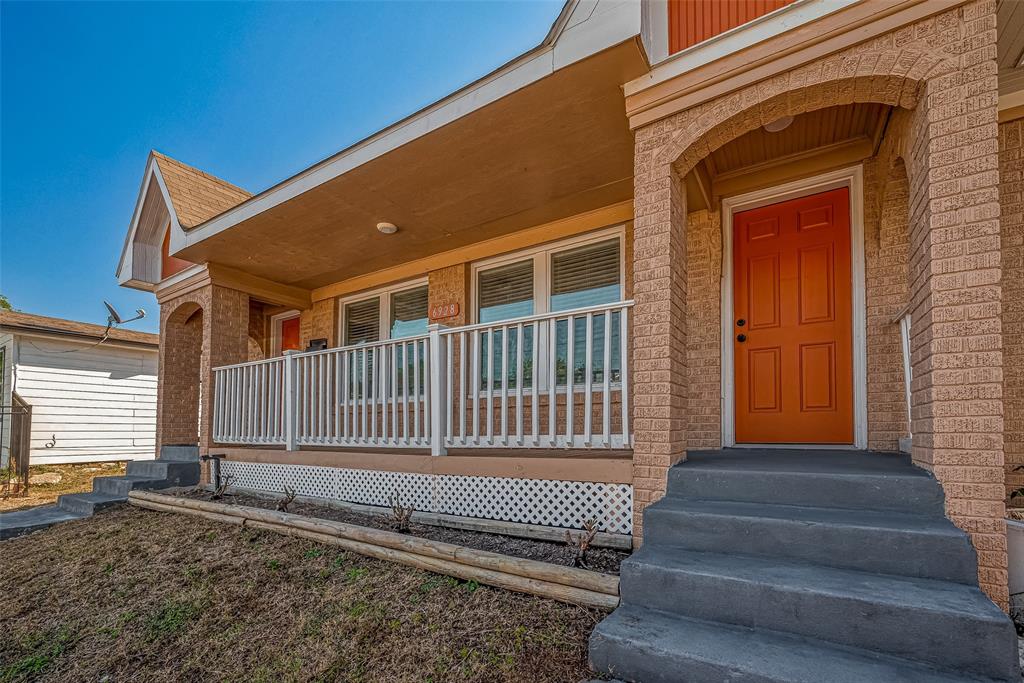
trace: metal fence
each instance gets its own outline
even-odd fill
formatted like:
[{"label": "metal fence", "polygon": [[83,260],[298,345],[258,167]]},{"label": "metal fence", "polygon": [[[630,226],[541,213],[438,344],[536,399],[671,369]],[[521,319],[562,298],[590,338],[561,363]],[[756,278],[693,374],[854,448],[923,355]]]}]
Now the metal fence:
[{"label": "metal fence", "polygon": [[32,407],[15,393],[12,393],[12,405],[0,405],[0,447],[3,456],[0,462],[0,498],[28,494],[29,467],[31,440]]}]

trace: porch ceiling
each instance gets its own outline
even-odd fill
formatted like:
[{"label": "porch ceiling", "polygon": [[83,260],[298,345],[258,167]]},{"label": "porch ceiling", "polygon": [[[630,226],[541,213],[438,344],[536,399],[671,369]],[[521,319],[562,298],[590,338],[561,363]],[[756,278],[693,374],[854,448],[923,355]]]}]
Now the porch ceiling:
[{"label": "porch ceiling", "polygon": [[[312,288],[629,199],[632,195],[633,137],[626,120],[621,84],[647,70],[637,42],[628,41],[558,71],[491,104],[213,236],[177,252],[177,256],[197,263],[215,262],[278,282]],[[380,221],[394,222],[401,229],[393,236],[380,235],[374,227]]]}]

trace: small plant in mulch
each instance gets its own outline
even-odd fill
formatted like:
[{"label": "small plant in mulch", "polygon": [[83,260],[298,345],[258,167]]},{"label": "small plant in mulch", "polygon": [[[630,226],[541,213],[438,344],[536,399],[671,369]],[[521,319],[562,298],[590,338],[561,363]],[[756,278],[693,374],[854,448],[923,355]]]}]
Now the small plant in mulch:
[{"label": "small plant in mulch", "polygon": [[276,505],[276,510],[282,512],[287,512],[290,505],[295,499],[297,494],[296,490],[285,484],[284,489],[284,497],[279,500]]},{"label": "small plant in mulch", "polygon": [[584,522],[584,531],[576,535],[566,530],[566,543],[575,551],[572,560],[572,566],[589,569],[589,566],[586,559],[586,554],[590,547],[598,531],[597,522],[594,518]]},{"label": "small plant in mulch", "polygon": [[232,475],[226,475],[221,477],[218,485],[215,489],[211,496],[211,499],[216,500],[222,499],[226,494],[228,488],[231,484],[233,480]]},{"label": "small plant in mulch", "polygon": [[397,490],[391,498],[391,524],[395,531],[402,533],[408,533],[410,530],[410,523],[414,508],[411,506],[406,507],[402,505]]}]

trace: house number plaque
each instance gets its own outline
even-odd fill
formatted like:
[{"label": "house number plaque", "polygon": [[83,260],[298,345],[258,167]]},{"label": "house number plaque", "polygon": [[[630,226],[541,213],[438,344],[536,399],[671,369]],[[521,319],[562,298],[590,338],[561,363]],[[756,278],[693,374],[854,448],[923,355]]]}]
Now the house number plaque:
[{"label": "house number plaque", "polygon": [[431,307],[429,314],[430,320],[437,320],[449,318],[457,316],[460,311],[460,305],[456,302],[451,303],[439,304]]}]

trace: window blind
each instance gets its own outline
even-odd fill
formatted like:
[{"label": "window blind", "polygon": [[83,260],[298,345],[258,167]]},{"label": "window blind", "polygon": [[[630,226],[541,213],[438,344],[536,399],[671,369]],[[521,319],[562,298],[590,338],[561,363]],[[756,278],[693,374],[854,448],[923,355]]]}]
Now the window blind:
[{"label": "window blind", "polygon": [[615,302],[620,299],[620,271],[621,267],[619,239],[603,242],[557,253],[552,256],[551,293],[551,307],[554,311]]},{"label": "window blind", "polygon": [[377,297],[347,304],[345,310],[346,344],[353,344],[374,342],[380,340],[380,299]]},{"label": "window blind", "polygon": [[424,286],[391,294],[391,338],[396,339],[426,333],[428,324],[428,286]]},{"label": "window blind", "polygon": [[533,260],[527,260],[520,262],[479,272],[478,281],[478,314],[480,322],[489,322],[533,314]]}]

